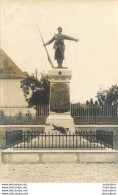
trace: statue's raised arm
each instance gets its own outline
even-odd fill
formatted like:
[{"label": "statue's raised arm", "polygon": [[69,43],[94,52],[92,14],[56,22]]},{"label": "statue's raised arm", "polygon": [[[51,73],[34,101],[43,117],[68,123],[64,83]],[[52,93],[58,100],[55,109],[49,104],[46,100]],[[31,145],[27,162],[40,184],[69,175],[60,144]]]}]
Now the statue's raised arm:
[{"label": "statue's raised arm", "polygon": [[58,30],[58,34],[55,34],[52,39],[45,44],[43,45],[45,46],[50,44],[54,41],[55,41],[54,44],[53,48],[55,49],[55,57],[54,57],[58,64],[58,68],[62,68],[62,64],[64,59],[64,53],[65,49],[64,40],[69,40],[73,41],[78,42],[79,40],[69,36],[65,35],[62,34],[62,29],[63,28],[59,27],[56,29]]},{"label": "statue's raised arm", "polygon": [[63,35],[65,40],[69,40],[73,41],[78,42],[79,40],[69,36],[65,35]]}]

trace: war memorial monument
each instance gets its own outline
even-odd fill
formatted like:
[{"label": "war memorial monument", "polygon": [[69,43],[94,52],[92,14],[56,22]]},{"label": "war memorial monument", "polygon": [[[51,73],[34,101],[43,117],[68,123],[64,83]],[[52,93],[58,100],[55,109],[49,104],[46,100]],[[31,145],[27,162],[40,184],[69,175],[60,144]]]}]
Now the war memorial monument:
[{"label": "war memorial monument", "polygon": [[64,40],[69,40],[73,41],[78,42],[78,39],[73,38],[62,34],[62,29],[63,28],[59,27],[56,29],[58,30],[58,34],[55,34],[52,39],[45,44],[44,43],[44,48],[45,46],[51,44],[54,40],[54,45],[53,47],[55,51],[55,55],[54,57],[57,62],[58,66],[56,67],[55,68],[52,64],[52,69],[48,71],[48,74],[50,82],[50,102],[49,115],[46,121],[45,131],[47,132],[52,129],[52,125],[60,126],[66,128],[72,132],[74,132],[74,123],[70,113],[70,82],[72,75],[72,71],[67,68],[68,67],[63,67],[62,65],[64,58],[64,53],[65,49]]}]

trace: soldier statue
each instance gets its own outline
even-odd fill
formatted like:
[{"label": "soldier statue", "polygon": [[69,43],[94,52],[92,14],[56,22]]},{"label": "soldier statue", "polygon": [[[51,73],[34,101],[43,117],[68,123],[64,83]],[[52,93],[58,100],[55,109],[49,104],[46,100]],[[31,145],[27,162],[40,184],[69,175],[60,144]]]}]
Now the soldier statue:
[{"label": "soldier statue", "polygon": [[51,44],[54,40],[55,42],[53,47],[55,50],[55,57],[54,57],[58,64],[58,68],[62,68],[62,64],[64,59],[64,53],[65,49],[64,40],[69,40],[77,42],[80,40],[64,35],[63,33],[62,35],[62,29],[63,28],[59,27],[56,29],[58,30],[58,34],[55,34],[52,39],[45,44],[43,45],[45,46]]}]

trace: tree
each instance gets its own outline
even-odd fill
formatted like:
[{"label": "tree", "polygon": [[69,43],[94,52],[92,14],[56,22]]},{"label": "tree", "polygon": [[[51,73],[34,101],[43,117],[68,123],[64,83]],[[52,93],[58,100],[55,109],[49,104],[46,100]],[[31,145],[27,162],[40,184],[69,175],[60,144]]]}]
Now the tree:
[{"label": "tree", "polygon": [[118,105],[118,86],[117,85],[113,85],[107,90],[102,90],[99,92],[98,92],[96,97],[97,97],[99,104],[100,105],[102,106],[107,105],[111,106],[114,105]]},{"label": "tree", "polygon": [[88,106],[93,106],[97,104],[95,100],[95,103],[92,98],[88,101],[87,99],[86,104]]},{"label": "tree", "polygon": [[105,106],[109,105],[110,106],[114,105],[118,105],[118,87],[117,85],[113,85],[107,90],[101,90],[98,92],[97,93],[96,97],[97,99],[94,103],[92,99],[91,98],[89,102],[87,99],[86,104],[88,106],[92,105],[99,106]]},{"label": "tree", "polygon": [[32,107],[33,106],[37,106],[49,104],[50,85],[50,82],[48,78],[48,75],[41,74],[41,76],[40,80],[37,79],[33,76],[27,76],[27,78],[25,78],[25,79],[21,81],[21,87],[24,93],[25,99],[27,103],[28,101],[28,105]]}]

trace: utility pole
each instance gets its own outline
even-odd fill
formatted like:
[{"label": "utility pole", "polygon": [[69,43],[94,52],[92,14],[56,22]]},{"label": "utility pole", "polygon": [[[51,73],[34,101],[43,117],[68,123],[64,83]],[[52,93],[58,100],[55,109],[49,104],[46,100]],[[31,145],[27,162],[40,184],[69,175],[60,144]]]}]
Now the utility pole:
[{"label": "utility pole", "polygon": [[37,80],[37,68],[35,68],[35,77]]}]

